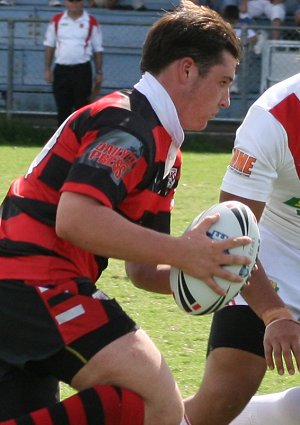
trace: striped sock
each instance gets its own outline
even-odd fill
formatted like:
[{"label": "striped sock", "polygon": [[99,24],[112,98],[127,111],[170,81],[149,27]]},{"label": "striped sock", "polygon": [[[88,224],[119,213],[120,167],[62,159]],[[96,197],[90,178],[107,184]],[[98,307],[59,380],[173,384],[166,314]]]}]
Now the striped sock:
[{"label": "striped sock", "polygon": [[144,421],[144,402],[137,394],[125,389],[109,386],[97,386],[78,393],[48,408],[44,408],[18,418],[9,420],[4,422],[0,422],[0,425],[143,425]]}]

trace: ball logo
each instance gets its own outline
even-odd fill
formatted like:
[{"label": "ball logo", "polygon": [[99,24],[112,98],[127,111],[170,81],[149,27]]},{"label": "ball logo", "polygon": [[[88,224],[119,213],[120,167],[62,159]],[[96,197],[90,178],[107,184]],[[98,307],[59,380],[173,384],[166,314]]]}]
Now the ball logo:
[{"label": "ball logo", "polygon": [[226,234],[220,232],[220,231],[213,229],[210,233],[208,230],[207,234],[211,239],[216,240],[223,240],[228,239],[228,235],[224,235]]},{"label": "ball logo", "polygon": [[245,279],[246,278],[250,277],[251,270],[249,266],[247,265],[243,265],[240,270],[239,272],[239,276]]}]

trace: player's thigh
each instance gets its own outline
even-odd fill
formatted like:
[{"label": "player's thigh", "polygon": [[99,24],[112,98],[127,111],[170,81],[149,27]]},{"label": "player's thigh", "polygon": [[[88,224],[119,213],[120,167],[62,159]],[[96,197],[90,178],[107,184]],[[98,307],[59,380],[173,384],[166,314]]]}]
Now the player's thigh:
[{"label": "player's thigh", "polygon": [[233,348],[224,347],[213,350],[208,356],[204,375],[201,387],[204,394],[206,393],[213,394],[223,403],[227,404],[229,398],[238,404],[242,404],[247,403],[249,399],[257,390],[264,376],[266,369],[265,360],[261,357],[246,351]]},{"label": "player's thigh", "polygon": [[[30,287],[23,282],[15,283],[15,288],[8,282],[0,286],[6,295],[5,288],[14,290],[18,288],[22,296],[17,297],[13,317],[16,323],[23,317],[23,327],[8,345],[10,356],[14,356],[18,365],[25,365],[26,369],[39,375],[52,375],[80,390],[97,385],[109,384],[127,388],[136,392],[146,400],[146,412],[150,411],[155,417],[175,415],[176,419],[181,417],[183,410],[183,404],[175,382],[160,352],[144,331],[140,330],[133,320],[126,314],[118,303],[95,288],[94,284],[85,279],[65,281],[52,287]],[[35,320],[26,320],[24,303],[21,303],[25,296],[28,305],[34,306]],[[39,341],[39,344],[24,344],[18,351],[20,355],[16,355],[15,343],[21,344],[21,334],[26,331],[29,341]]]},{"label": "player's thigh", "polygon": [[105,384],[125,387],[141,395],[145,401],[146,406],[152,410],[161,411],[179,409],[182,407],[181,397],[172,375],[162,355],[146,333],[143,330],[139,329],[117,339],[105,347],[91,358],[89,362],[75,375],[72,381],[72,386],[81,390],[98,384],[103,385]]},{"label": "player's thigh", "polygon": [[245,351],[229,348],[217,348],[210,352],[206,363],[204,375],[198,391],[191,397],[185,401],[185,409],[190,420],[193,425],[210,425],[215,424],[224,425],[228,425],[242,410],[256,391],[264,375],[265,369],[265,362],[261,357]]},{"label": "player's thigh", "polygon": [[193,425],[209,425],[216,423],[223,425],[230,423],[241,411],[258,388],[266,370],[266,363],[264,358],[263,339],[265,327],[263,323],[247,305],[236,305],[226,307],[214,314],[211,327],[208,344],[208,355],[203,378],[197,393],[188,399],[185,403],[187,413]]},{"label": "player's thigh", "polygon": [[217,348],[227,347],[241,350],[258,355],[264,359],[264,349],[263,342],[265,330],[265,326],[263,322],[253,311],[248,305],[230,305],[217,312],[213,315],[208,343],[208,353]]},{"label": "player's thigh", "polygon": [[[257,389],[264,375],[266,368],[266,364],[264,356],[263,340],[265,327],[264,324],[252,310],[248,305],[235,305],[226,307],[218,312],[214,314],[208,344],[208,355],[202,387],[207,389],[211,392],[219,392],[221,400],[229,397],[236,400],[237,403],[244,403]],[[227,385],[232,391],[224,391]]]},{"label": "player's thigh", "polygon": [[[0,358],[3,363],[18,369],[24,369],[39,376],[52,376],[69,384],[76,373],[98,352],[113,341],[137,328],[135,322],[129,317],[115,300],[111,299],[97,289],[93,283],[86,279],[70,279],[41,286],[33,286],[31,282],[17,281],[0,281],[0,299],[4,300],[0,305],[0,337],[1,341],[0,350]],[[6,330],[13,329],[13,333]]]}]

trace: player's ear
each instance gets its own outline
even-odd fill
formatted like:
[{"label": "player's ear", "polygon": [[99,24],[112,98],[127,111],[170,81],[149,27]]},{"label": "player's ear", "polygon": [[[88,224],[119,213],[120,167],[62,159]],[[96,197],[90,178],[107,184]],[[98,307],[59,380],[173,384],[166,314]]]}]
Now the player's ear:
[{"label": "player's ear", "polygon": [[190,57],[184,57],[186,58],[182,58],[179,62],[180,75],[181,75],[182,82],[186,82],[191,76],[191,72],[194,65],[195,67],[195,63],[194,60]]}]

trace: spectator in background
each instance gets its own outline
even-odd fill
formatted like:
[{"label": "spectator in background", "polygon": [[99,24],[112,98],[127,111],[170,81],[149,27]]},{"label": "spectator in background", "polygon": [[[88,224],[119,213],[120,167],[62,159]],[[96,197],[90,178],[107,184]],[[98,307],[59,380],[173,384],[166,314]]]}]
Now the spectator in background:
[{"label": "spectator in background", "polygon": [[[65,0],[65,11],[54,16],[48,26],[45,36],[44,45],[46,46],[45,53],[45,80],[53,84],[53,90],[58,113],[58,126],[75,110],[87,104],[91,99],[93,83],[92,58],[94,59],[95,67],[95,86],[100,90],[102,79],[102,53],[103,49],[102,42],[102,33],[96,18],[88,14],[84,9],[82,0]],[[52,63],[55,55],[55,65],[52,71]]]},{"label": "spectator in background", "polygon": [[270,19],[272,27],[272,39],[280,39],[280,27],[285,18],[286,11],[285,8],[285,0],[245,0],[245,13],[246,10],[250,18],[259,17],[263,15]]},{"label": "spectator in background", "polygon": [[62,4],[60,0],[50,0],[49,2],[49,6],[55,7],[59,7],[63,5]]},{"label": "spectator in background", "polygon": [[[246,47],[245,54],[247,53],[248,49],[253,47],[257,40],[256,33],[253,29],[246,27],[248,28],[243,29],[244,24],[245,26],[244,20],[241,20],[238,6],[233,4],[228,4],[224,9],[222,15],[224,19],[232,25],[238,38],[241,39],[242,45]],[[239,93],[238,76],[238,66],[236,75],[230,90],[232,94],[233,93]]]},{"label": "spectator in background", "polygon": [[250,19],[246,24],[244,19],[240,18],[240,15],[238,6],[231,4],[233,5],[227,5],[224,9],[222,14],[224,19],[232,25],[235,30],[237,37],[241,39],[243,38],[243,45],[247,44],[254,45],[257,40],[256,31],[253,29],[247,27],[245,31],[243,31],[243,25],[251,23]]},{"label": "spectator in background", "polygon": [[299,4],[295,12],[294,19],[295,24],[296,26],[300,26],[300,2],[299,0]]}]

